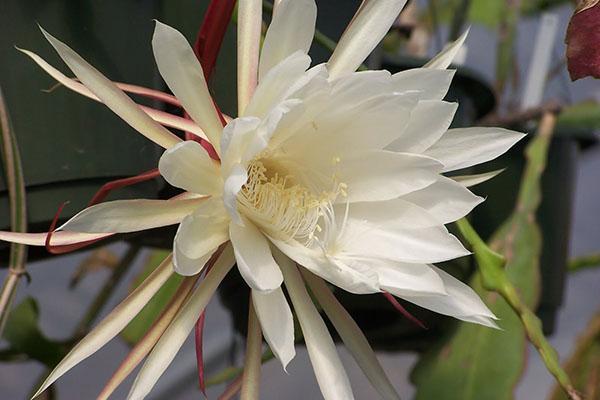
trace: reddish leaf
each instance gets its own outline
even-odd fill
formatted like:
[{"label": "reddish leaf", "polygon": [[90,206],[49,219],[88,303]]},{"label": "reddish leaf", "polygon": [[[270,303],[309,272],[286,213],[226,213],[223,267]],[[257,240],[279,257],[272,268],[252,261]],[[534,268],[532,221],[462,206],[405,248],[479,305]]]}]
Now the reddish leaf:
[{"label": "reddish leaf", "polygon": [[160,176],[158,169],[152,169],[152,170],[144,172],[136,176],[112,181],[106,183],[98,190],[89,203],[88,206],[91,206],[99,203],[103,201],[109,193],[113,190],[136,184],[142,182],[150,180]]},{"label": "reddish leaf", "polygon": [[198,377],[200,390],[201,390],[205,397],[207,397],[206,392],[205,378],[204,374],[203,351],[203,331],[205,319],[205,312],[202,312],[196,323],[195,328],[195,347],[197,362]]},{"label": "reddish leaf", "polygon": [[600,0],[581,0],[576,10],[569,23],[566,36],[567,52],[566,50],[567,63],[570,76],[573,81],[589,76],[600,78],[600,34]]}]

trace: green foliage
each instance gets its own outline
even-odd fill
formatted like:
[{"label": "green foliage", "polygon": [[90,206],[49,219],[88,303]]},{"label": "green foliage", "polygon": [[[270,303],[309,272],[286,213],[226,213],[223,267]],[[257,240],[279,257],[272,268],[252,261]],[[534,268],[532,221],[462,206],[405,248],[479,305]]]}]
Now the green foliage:
[{"label": "green foliage", "polygon": [[[165,283],[142,310],[128,325],[121,333],[122,338],[128,343],[132,345],[138,342],[144,336],[146,332],[165,308],[177,290],[183,278],[180,274],[173,274]],[[155,250],[150,255],[142,271],[133,283],[131,290],[135,289],[143,280],[149,276],[164,259],[168,256],[170,252],[162,250]]]},{"label": "green foliage", "polygon": [[594,131],[600,130],[600,105],[595,100],[589,100],[568,106],[563,109],[557,121],[557,134],[564,135],[584,135],[590,137]]},{"label": "green foliage", "polygon": [[479,269],[472,279],[471,285],[499,319],[501,331],[471,324],[460,324],[455,333],[444,342],[424,356],[414,371],[413,379],[418,385],[416,400],[442,398],[449,400],[485,399],[489,400],[512,399],[514,388],[520,377],[525,364],[525,334],[524,323],[540,340],[541,328],[536,317],[529,311],[537,305],[539,294],[539,258],[541,250],[541,233],[534,216],[541,199],[540,180],[545,164],[550,138],[550,134],[539,134],[530,143],[527,149],[528,162],[524,172],[515,211],[493,236],[491,250],[464,219],[457,226],[473,248]]},{"label": "green foliage", "polygon": [[11,311],[8,318],[4,333],[4,339],[11,345],[11,351],[26,354],[29,358],[37,360],[49,367],[54,367],[65,354],[65,350],[64,346],[48,339],[42,332],[39,327],[39,310],[36,302],[33,298],[28,297]]},{"label": "green foliage", "polygon": [[[565,365],[565,369],[573,379],[576,387],[580,388],[583,392],[583,398],[590,400],[600,398],[600,312],[598,312],[590,322],[584,332],[579,338],[577,342],[577,347]],[[567,396],[558,385],[553,392],[550,400],[568,400]]]}]

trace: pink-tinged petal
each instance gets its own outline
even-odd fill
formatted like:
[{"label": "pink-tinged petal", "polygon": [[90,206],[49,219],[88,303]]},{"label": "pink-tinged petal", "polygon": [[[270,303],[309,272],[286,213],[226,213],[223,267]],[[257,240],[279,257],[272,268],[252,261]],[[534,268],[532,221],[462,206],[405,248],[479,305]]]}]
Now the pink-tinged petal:
[{"label": "pink-tinged petal", "polygon": [[425,64],[424,68],[443,69],[448,68],[458,53],[469,33],[469,29],[467,29],[458,39],[453,42],[448,44],[443,48],[441,52],[434,57],[427,63]]},{"label": "pink-tinged petal", "polygon": [[[29,57],[39,66],[52,77],[64,86],[69,89],[93,100],[103,103],[96,95],[80,82],[74,79],[69,78],[48,63],[35,53],[22,49],[17,49]],[[192,121],[171,114],[166,112],[142,105],[138,105],[144,112],[154,120],[163,125],[177,129],[191,132],[202,138],[206,138],[206,136],[201,128]]]},{"label": "pink-tinged petal", "polygon": [[383,399],[390,400],[400,400],[399,396],[389,379],[362,331],[350,315],[339,302],[331,291],[321,279],[306,270],[301,269],[301,273],[308,284],[312,292],[339,334],[341,338],[361,369],[373,386],[379,393]]},{"label": "pink-tinged petal", "polygon": [[294,263],[280,252],[276,256],[284,276],[284,281],[300,324],[314,372],[322,394],[325,400],[349,400],[354,399],[351,386],[332,339],[325,324],[308,293],[301,275]]},{"label": "pink-tinged petal", "polygon": [[[75,232],[62,231],[53,233],[50,244],[52,246],[62,246],[76,244],[104,238],[112,235],[112,233],[87,233]],[[18,243],[33,246],[45,246],[46,244],[47,232],[39,233],[24,233],[8,231],[0,231],[0,240],[14,243]]]},{"label": "pink-tinged petal", "polygon": [[215,254],[215,262],[210,271],[182,307],[177,315],[158,341],[142,366],[128,395],[128,400],[142,400],[152,389],[165,370],[170,364],[193,328],[199,316],[203,311],[215,292],[218,286],[235,263],[233,252],[230,245],[227,245],[221,254]]},{"label": "pink-tinged petal", "polygon": [[159,71],[167,84],[192,118],[203,130],[218,154],[220,154],[220,137],[223,126],[221,122],[206,83],[201,65],[186,39],[179,31],[156,20],[156,25],[152,41],[153,51]]},{"label": "pink-tinged petal", "polygon": [[237,30],[238,36],[237,55],[238,109],[238,115],[244,115],[244,111],[250,100],[258,83],[258,68],[262,22],[262,0],[238,0],[238,25]]},{"label": "pink-tinged petal", "polygon": [[175,96],[159,91],[135,85],[125,83],[115,82],[116,86],[125,92],[139,95],[155,100],[161,101],[165,103],[170,104],[177,107],[181,107],[181,103]]},{"label": "pink-tinged petal", "polygon": [[315,29],[317,10],[316,5],[314,0],[282,0],[279,4],[267,31],[260,56],[259,71],[259,83],[263,78],[273,67],[298,50],[307,54],[313,39]]},{"label": "pink-tinged petal", "polygon": [[328,67],[331,77],[335,78],[355,71],[384,37],[406,3],[406,0],[363,0],[356,14],[339,41],[328,63]]},{"label": "pink-tinged petal", "polygon": [[47,377],[32,398],[36,397],[45,390],[65,373],[79,363],[97,351],[120,332],[141,310],[154,295],[171,276],[173,271],[170,255],[124,300],[80,341],[60,362]]},{"label": "pink-tinged petal", "polygon": [[121,233],[132,232],[176,224],[180,222],[208,199],[204,196],[190,199],[148,200],[120,200],[102,203],[87,208],[77,214],[58,229],[67,231],[91,233]]},{"label": "pink-tinged petal", "polygon": [[93,92],[108,107],[136,130],[157,144],[165,148],[169,148],[179,142],[179,138],[152,119],[129,97],[113,83],[88,63],[69,47],[57,39],[41,28],[40,28],[45,37],[55,49],[63,60],[87,88]]}]

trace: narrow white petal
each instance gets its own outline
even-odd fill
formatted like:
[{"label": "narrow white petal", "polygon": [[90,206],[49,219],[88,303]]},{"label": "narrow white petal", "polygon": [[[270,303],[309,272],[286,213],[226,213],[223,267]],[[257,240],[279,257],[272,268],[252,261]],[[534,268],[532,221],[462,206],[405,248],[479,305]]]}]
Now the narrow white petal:
[{"label": "narrow white petal", "polygon": [[239,271],[246,282],[251,288],[261,291],[271,291],[279,288],[283,280],[283,277],[279,267],[273,258],[268,241],[265,237],[251,221],[244,219],[243,226],[232,221],[229,226],[229,231],[230,237],[234,250]]},{"label": "narrow white petal", "polygon": [[421,190],[410,193],[402,197],[403,200],[411,202],[424,209],[441,223],[445,224],[456,221],[471,212],[474,207],[484,201],[484,198],[475,195],[461,184],[447,177],[440,176],[435,183]]},{"label": "narrow white petal", "polygon": [[363,268],[355,269],[336,260],[324,256],[321,250],[309,249],[297,242],[293,241],[282,241],[270,238],[274,245],[289,258],[336,286],[354,294],[367,294],[379,292],[378,278],[376,272],[369,268]]},{"label": "narrow white petal", "polygon": [[355,359],[357,363],[373,386],[379,393],[383,399],[390,400],[399,400],[400,398],[381,365],[361,329],[335,297],[322,280],[306,270],[301,270],[303,276],[317,300],[325,312],[339,334],[344,343]]},{"label": "narrow white petal", "polygon": [[413,264],[393,262],[386,260],[373,260],[370,263],[377,272],[382,290],[384,290],[397,296],[410,295],[443,295],[447,294],[443,281],[436,272],[428,264]]},{"label": "narrow white petal", "polygon": [[[95,234],[75,232],[69,232],[59,231],[52,234],[50,245],[57,246],[81,243],[86,241],[99,239],[110,236],[112,234]],[[39,233],[26,233],[7,231],[0,231],[0,240],[14,243],[18,243],[33,246],[45,246],[48,234],[47,232]]]},{"label": "narrow white petal", "polygon": [[124,233],[138,231],[175,224],[181,222],[185,216],[191,213],[203,202],[207,199],[206,196],[188,199],[152,200],[120,200],[101,203],[84,209],[57,229],[68,231],[90,233]]},{"label": "narrow white petal", "polygon": [[471,175],[467,175],[453,176],[450,178],[466,187],[471,187],[480,184],[489,180],[502,173],[506,169],[501,169],[497,170],[491,171],[484,173]]},{"label": "narrow white petal", "polygon": [[198,194],[202,194],[221,195],[223,190],[223,182],[220,171],[220,166],[215,160],[211,159],[205,149],[198,143],[194,141],[186,141],[180,143],[165,151],[159,161],[159,170],[162,176],[172,185],[190,192]]},{"label": "narrow white petal", "polygon": [[347,197],[338,200],[352,202],[389,200],[426,187],[432,184],[438,179],[442,166],[439,162],[431,158],[409,153],[399,153],[382,150],[375,150],[361,152],[341,158],[338,164],[333,167],[337,172],[340,181],[347,185]]},{"label": "narrow white petal", "polygon": [[446,96],[456,70],[420,68],[415,68],[396,73],[391,77],[392,87],[397,91],[402,91],[415,90],[420,92],[419,96],[421,100],[441,100]]},{"label": "narrow white petal", "polygon": [[[211,198],[203,205],[196,210],[185,217],[181,223],[177,232],[175,239],[181,251],[189,257],[196,258],[204,256],[207,252],[216,247],[228,239],[228,226],[229,220],[223,209],[221,200],[217,198]],[[216,207],[221,204],[221,207]]]},{"label": "narrow white petal", "polygon": [[443,50],[429,61],[425,66],[426,68],[441,69],[445,69],[449,67],[455,57],[462,46],[468,35],[470,29],[467,29],[458,39],[453,42],[446,45]]},{"label": "narrow white petal", "polygon": [[255,290],[252,290],[252,298],[254,307],[262,328],[263,334],[272,351],[280,362],[285,370],[290,361],[294,358],[295,354],[294,341],[294,325],[293,316],[290,308],[281,288],[278,288],[273,291],[268,293]]},{"label": "narrow white petal", "polygon": [[179,31],[156,20],[156,25],[152,41],[152,45],[157,65],[161,75],[174,94],[192,118],[203,130],[216,151],[220,154],[220,138],[223,127],[220,121],[205,80],[202,68],[198,60],[186,39]]},{"label": "narrow white petal", "polygon": [[86,87],[92,92],[108,107],[132,127],[152,141],[165,148],[169,148],[178,143],[180,139],[151,118],[128,96],[113,83],[88,63],[69,47],[51,35],[40,27],[45,37],[56,50],[63,60]]},{"label": "narrow white petal", "polygon": [[456,318],[489,326],[489,319],[496,319],[495,315],[491,312],[476,293],[467,285],[453,277],[444,271],[436,267],[432,267],[438,274],[443,281],[447,294],[446,296],[412,296],[402,295],[402,298],[420,306],[442,314],[452,316]]},{"label": "narrow white petal", "polygon": [[298,50],[307,54],[313,39],[316,21],[317,8],[314,0],[282,0],[279,4],[267,31],[260,56],[259,71],[259,83],[268,72],[272,68],[280,62]]},{"label": "narrow white petal", "polygon": [[262,0],[238,0],[238,21],[237,32],[238,36],[237,51],[238,112],[238,115],[243,115],[245,109],[250,100],[257,85],[259,56],[262,22]]},{"label": "narrow white petal", "polygon": [[53,383],[65,373],[86,358],[94,353],[119,333],[141,310],[153,296],[172,275],[173,271],[170,255],[124,300],[117,306],[89,333],[67,354],[48,376],[33,397],[34,398],[49,387]]},{"label": "narrow white petal", "polygon": [[330,75],[333,77],[338,77],[345,74],[354,72],[384,37],[398,16],[405,4],[407,0],[364,0],[356,14],[339,41],[328,63]]},{"label": "narrow white petal", "polygon": [[425,151],[425,155],[431,156],[444,164],[444,172],[451,171],[479,164],[493,159],[504,153],[525,136],[523,133],[513,131],[502,128],[490,128],[474,127],[472,128],[463,128],[451,129],[446,132],[437,143]]},{"label": "narrow white petal", "polygon": [[340,360],[333,341],[324,322],[313,303],[307,291],[299,271],[292,261],[279,253],[277,260],[284,274],[286,287],[288,291],[302,330],[311,362],[322,394],[325,400],[349,400],[354,398],[348,377]]},{"label": "narrow white petal", "polygon": [[165,370],[170,364],[204,309],[216,290],[218,286],[235,262],[230,244],[228,245],[204,280],[199,285],[163,334],[141,368],[128,395],[128,400],[141,400],[149,393]]},{"label": "narrow white petal", "polygon": [[387,149],[401,152],[421,153],[437,142],[448,129],[454,117],[456,111],[458,107],[458,103],[450,103],[442,101],[429,100],[420,101],[412,112],[407,126],[402,135],[389,145],[388,144]]}]

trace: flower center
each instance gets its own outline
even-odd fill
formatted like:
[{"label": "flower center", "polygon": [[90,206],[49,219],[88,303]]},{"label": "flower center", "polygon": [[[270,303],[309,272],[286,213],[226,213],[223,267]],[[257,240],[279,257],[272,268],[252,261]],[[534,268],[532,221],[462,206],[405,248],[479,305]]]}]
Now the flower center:
[{"label": "flower center", "polygon": [[334,192],[327,192],[316,195],[304,186],[294,182],[293,176],[277,172],[276,168],[267,168],[262,160],[256,160],[251,162],[248,168],[248,179],[238,195],[239,210],[268,234],[280,240],[286,240],[295,239],[307,245],[311,243],[317,233],[322,231],[318,221],[331,212],[332,202],[338,194]]}]

